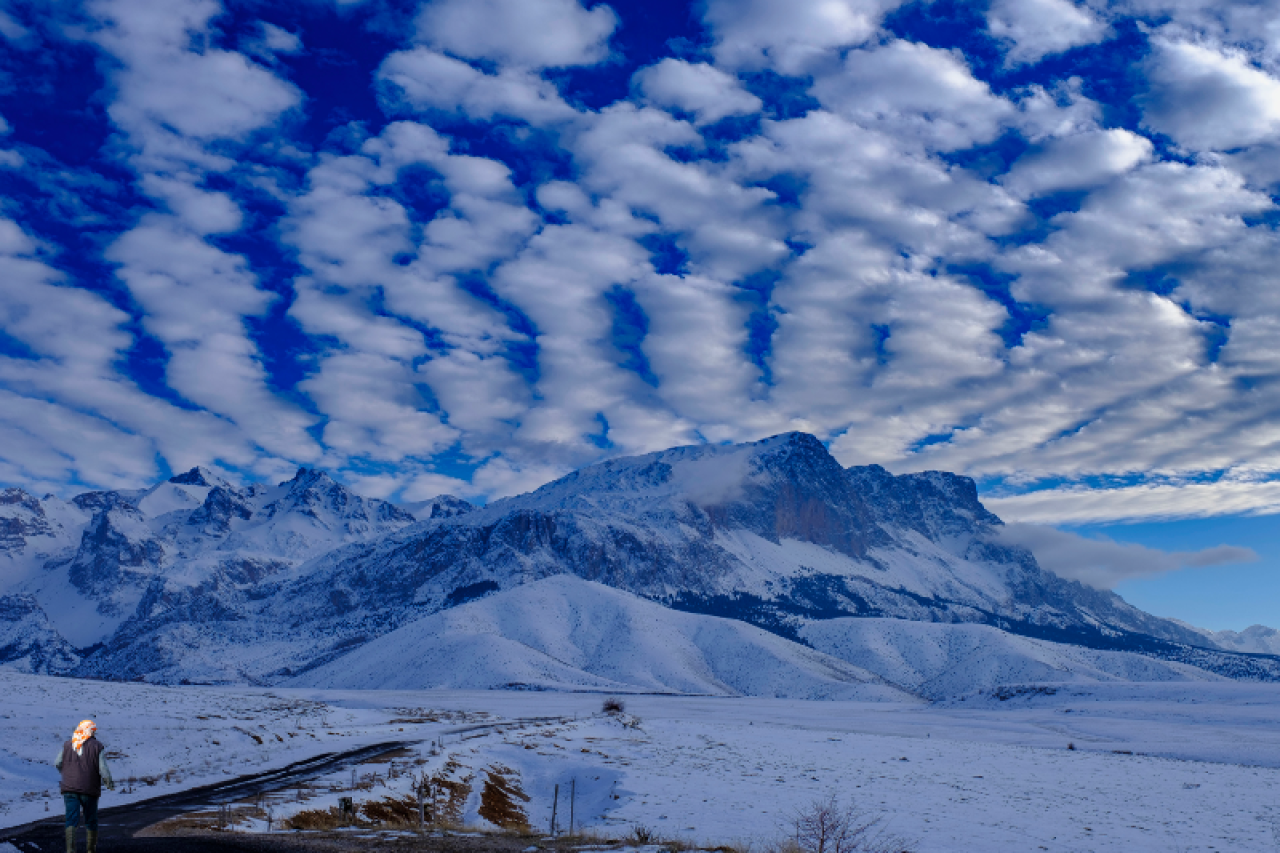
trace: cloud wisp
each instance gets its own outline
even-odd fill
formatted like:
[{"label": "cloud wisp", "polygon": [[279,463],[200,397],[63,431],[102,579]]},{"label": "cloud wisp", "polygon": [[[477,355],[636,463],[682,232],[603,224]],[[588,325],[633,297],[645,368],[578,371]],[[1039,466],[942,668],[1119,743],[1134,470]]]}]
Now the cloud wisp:
[{"label": "cloud wisp", "polygon": [[1050,527],[1030,524],[1008,524],[997,530],[998,537],[1005,544],[1021,546],[1031,551],[1041,567],[1069,580],[1074,580],[1099,589],[1111,589],[1123,581],[1160,575],[1186,568],[1200,568],[1254,562],[1260,558],[1252,549],[1238,546],[1221,545],[1195,551],[1179,552],[1164,551],[1133,543],[1122,543],[1106,538],[1092,538]]}]

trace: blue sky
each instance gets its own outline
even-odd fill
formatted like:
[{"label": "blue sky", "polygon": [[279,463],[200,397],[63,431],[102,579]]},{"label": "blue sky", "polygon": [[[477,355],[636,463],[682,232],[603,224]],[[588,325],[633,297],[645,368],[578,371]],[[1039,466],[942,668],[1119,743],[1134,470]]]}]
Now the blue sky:
[{"label": "blue sky", "polygon": [[574,0],[242,0],[0,0],[0,481],[38,492],[136,486],[201,463],[247,480],[280,479],[298,465],[327,467],[363,493],[409,501],[448,491],[478,500],[522,491],[598,459],[686,443],[748,440],[795,428],[817,433],[843,463],[967,472],[1018,537],[1069,574],[1122,591],[1157,611],[1225,629],[1267,619],[1254,585],[1276,575],[1269,521],[1280,508],[1280,291],[1275,286],[1280,130],[1280,9],[1275,2],[1004,0],[727,0],[585,3]]}]

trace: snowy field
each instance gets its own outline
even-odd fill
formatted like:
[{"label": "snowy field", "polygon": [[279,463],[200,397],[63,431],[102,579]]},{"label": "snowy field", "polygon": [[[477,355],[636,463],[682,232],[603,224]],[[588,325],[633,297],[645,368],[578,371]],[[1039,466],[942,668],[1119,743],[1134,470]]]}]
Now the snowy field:
[{"label": "snowy field", "polygon": [[[664,837],[758,846],[783,835],[788,814],[817,798],[834,794],[884,818],[888,831],[907,840],[912,851],[1272,851],[1280,849],[1280,687],[1234,683],[1070,685],[998,699],[986,694],[942,705],[626,695],[626,721],[602,715],[600,694],[463,691],[341,691],[145,686],[0,674],[0,825],[14,825],[58,810],[55,773],[47,763],[80,717],[96,717],[120,779],[133,778],[132,793],[106,793],[107,806],[282,765],[322,752],[399,739],[423,741],[417,754],[396,761],[475,782],[465,818],[478,824],[479,781],[492,766],[512,769],[530,799],[525,809],[535,826],[549,823],[553,785],[562,784],[561,824],[568,782],[576,780],[576,822],[618,836],[644,825]],[[284,797],[273,809],[277,820],[295,809],[333,806],[351,780],[345,771],[305,805]],[[381,774],[373,789],[356,792],[357,801],[408,792],[408,775],[387,779],[386,765],[363,765],[361,774]],[[485,729],[474,726],[536,717],[560,718]],[[444,748],[432,754],[429,743],[442,739]]]}]

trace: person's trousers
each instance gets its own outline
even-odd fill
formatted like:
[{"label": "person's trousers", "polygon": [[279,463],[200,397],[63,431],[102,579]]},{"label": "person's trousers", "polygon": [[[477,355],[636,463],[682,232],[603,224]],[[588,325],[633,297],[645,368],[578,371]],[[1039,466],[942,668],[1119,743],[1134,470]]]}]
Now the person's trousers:
[{"label": "person's trousers", "polygon": [[66,827],[73,828],[77,826],[83,810],[84,822],[88,830],[94,831],[98,830],[98,805],[99,797],[80,793],[63,793],[66,812]]}]

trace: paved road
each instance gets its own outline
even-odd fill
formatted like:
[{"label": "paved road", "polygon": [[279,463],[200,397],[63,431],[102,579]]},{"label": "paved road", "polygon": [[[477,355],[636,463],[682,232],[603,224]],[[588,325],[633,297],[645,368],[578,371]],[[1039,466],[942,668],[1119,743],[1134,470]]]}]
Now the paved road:
[{"label": "paved road", "polygon": [[[100,853],[157,853],[161,851],[179,851],[185,853],[238,853],[260,849],[254,839],[134,838],[134,833],[159,821],[216,804],[233,802],[338,770],[346,766],[411,745],[417,741],[398,741],[367,746],[341,753],[327,753],[274,770],[138,802],[99,810]],[[0,830],[0,843],[8,842],[24,853],[65,853],[64,818],[57,816],[33,823]],[[78,832],[79,848],[84,849],[84,832]]]}]

